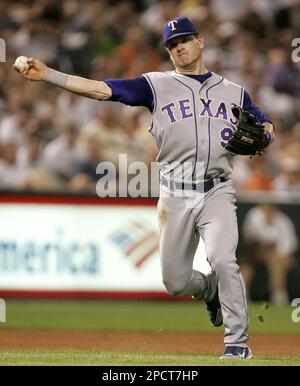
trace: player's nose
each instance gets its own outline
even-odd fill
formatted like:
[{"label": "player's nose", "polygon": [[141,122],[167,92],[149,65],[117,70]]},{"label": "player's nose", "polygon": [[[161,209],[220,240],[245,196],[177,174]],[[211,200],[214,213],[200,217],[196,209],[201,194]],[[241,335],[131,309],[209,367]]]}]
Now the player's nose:
[{"label": "player's nose", "polygon": [[184,43],[180,42],[178,42],[177,47],[176,47],[178,52],[182,51],[184,48]]}]

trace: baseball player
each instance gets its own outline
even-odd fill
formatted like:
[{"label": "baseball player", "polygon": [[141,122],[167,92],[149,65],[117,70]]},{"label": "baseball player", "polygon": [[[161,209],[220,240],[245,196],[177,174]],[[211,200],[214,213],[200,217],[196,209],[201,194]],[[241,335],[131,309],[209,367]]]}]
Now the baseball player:
[{"label": "baseball player", "polygon": [[[247,359],[253,356],[247,344],[248,318],[244,283],[235,255],[238,239],[235,199],[235,194],[230,177],[232,171],[234,154],[259,154],[273,139],[273,125],[264,114],[251,100],[244,88],[206,69],[203,59],[204,39],[190,19],[181,16],[166,23],[163,29],[164,44],[174,66],[174,71],[146,73],[134,79],[91,80],[63,73],[50,68],[38,60],[29,57],[25,70],[17,68],[26,79],[47,82],[77,94],[100,100],[118,101],[131,106],[146,106],[152,113],[152,124],[150,129],[159,149],[157,160],[160,166],[161,182],[161,193],[158,205],[160,221],[160,251],[163,282],[170,295],[192,295],[196,300],[205,300],[211,323],[217,327],[225,324],[225,354],[220,358],[236,358]],[[200,236],[204,241],[207,258],[213,271],[207,276],[193,269],[193,260]],[[252,138],[248,134],[255,125],[258,135]],[[243,114],[244,110],[249,112],[247,118]],[[190,165],[184,169],[181,165]]]}]

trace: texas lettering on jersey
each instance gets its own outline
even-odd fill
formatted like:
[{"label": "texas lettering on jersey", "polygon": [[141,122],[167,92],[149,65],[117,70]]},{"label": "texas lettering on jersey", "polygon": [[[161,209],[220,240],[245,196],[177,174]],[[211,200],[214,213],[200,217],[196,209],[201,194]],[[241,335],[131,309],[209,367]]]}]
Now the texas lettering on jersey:
[{"label": "texas lettering on jersey", "polygon": [[[183,99],[175,102],[171,102],[161,107],[162,113],[166,113],[168,116],[171,124],[177,121],[192,117],[194,116],[191,100],[189,99]],[[202,105],[202,109],[198,116],[204,116],[214,118],[220,118],[225,120],[229,120],[234,126],[237,122],[237,119],[232,115],[231,108],[226,107],[225,102],[220,102],[216,110],[214,110],[211,106],[212,99],[206,100],[200,97],[200,101]],[[229,118],[228,112],[230,113],[231,117]]]},{"label": "texas lettering on jersey", "polygon": [[[232,103],[242,106],[243,102],[243,87],[231,82],[215,73],[202,83],[192,78],[171,71],[163,73],[157,72],[144,74],[152,89],[155,100],[155,105],[153,110],[151,132],[155,139],[159,150],[157,160],[160,165],[161,175],[169,177],[169,165],[171,165],[175,175],[185,181],[194,179],[222,177],[229,177],[232,171],[233,163],[233,156],[225,148],[226,144],[231,137],[237,122],[231,111]],[[175,161],[182,165],[190,162],[193,166],[183,174],[179,166],[174,165]],[[196,165],[202,165],[198,169]]]}]

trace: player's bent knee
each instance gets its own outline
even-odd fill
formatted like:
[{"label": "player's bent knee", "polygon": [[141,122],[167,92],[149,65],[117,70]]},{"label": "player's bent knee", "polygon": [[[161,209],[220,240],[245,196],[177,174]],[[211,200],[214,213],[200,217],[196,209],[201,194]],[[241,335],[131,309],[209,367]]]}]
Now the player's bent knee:
[{"label": "player's bent knee", "polygon": [[173,281],[167,280],[163,280],[163,283],[166,289],[168,294],[174,296],[184,295],[185,294],[185,290],[188,284],[189,283],[183,282]]}]

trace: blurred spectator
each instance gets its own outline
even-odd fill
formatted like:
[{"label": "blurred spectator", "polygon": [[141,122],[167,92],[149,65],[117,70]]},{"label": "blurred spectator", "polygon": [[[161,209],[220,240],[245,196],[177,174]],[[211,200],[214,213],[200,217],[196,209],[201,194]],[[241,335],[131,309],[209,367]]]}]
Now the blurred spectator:
[{"label": "blurred spectator", "polygon": [[17,163],[17,150],[18,148],[16,142],[6,142],[5,144],[1,144],[0,171],[0,187],[3,189],[13,189],[18,187],[18,185],[25,174],[25,169],[22,164]]},{"label": "blurred spectator", "polygon": [[[246,0],[239,2],[232,0],[201,0],[123,1],[67,0],[59,3],[49,0],[12,2],[0,0],[0,26],[1,36],[6,42],[6,63],[0,63],[0,144],[16,143],[17,162],[26,164],[27,143],[31,148],[31,134],[39,134],[41,154],[50,153],[55,166],[47,159],[50,169],[41,169],[51,179],[44,186],[50,189],[68,189],[74,177],[74,169],[80,161],[79,153],[83,151],[90,136],[99,136],[100,149],[103,159],[118,163],[118,154],[127,152],[129,160],[143,159],[149,166],[156,158],[156,150],[147,131],[150,114],[137,110],[136,116],[119,107],[107,107],[109,102],[102,103],[49,87],[44,83],[25,82],[10,68],[17,55],[34,56],[63,71],[96,79],[135,77],[145,71],[170,70],[170,65],[165,50],[160,48],[162,27],[165,22],[181,14],[191,18],[204,36],[207,47],[205,58],[208,68],[244,85],[255,103],[261,106],[275,125],[277,138],[261,159],[237,157],[233,177],[236,190],[262,190],[300,193],[299,150],[300,136],[297,128],[300,124],[300,62],[294,63],[291,58],[292,40],[299,36],[300,0]],[[79,136],[70,141],[59,130],[65,120],[77,123]],[[39,179],[36,166],[27,169],[34,174],[32,186],[37,187]]]},{"label": "blurred spectator", "polygon": [[274,48],[269,51],[268,56],[269,66],[268,64],[266,79],[269,84],[273,87],[275,91],[288,94],[295,97],[300,98],[300,75],[299,66],[292,62],[288,52],[281,48]]},{"label": "blurred spectator", "polygon": [[290,219],[281,211],[273,205],[269,204],[262,204],[251,209],[247,214],[243,226],[243,235],[245,243],[245,251],[244,260],[241,265],[242,270],[246,285],[249,295],[251,292],[251,284],[254,274],[259,267],[263,265],[267,267],[269,275],[271,297],[271,301],[276,304],[287,303],[288,299],[286,284],[287,273],[291,265],[294,254],[298,246],[298,242],[294,226]]},{"label": "blurred spectator", "polygon": [[101,151],[102,145],[97,135],[92,135],[87,138],[83,151],[84,151],[84,155],[82,160],[75,162],[74,166],[72,179],[70,180],[69,187],[71,191],[78,192],[85,192],[96,193],[96,182],[102,177],[96,173],[97,164],[104,160],[102,156]]},{"label": "blurred spectator", "polygon": [[238,2],[238,3],[234,0],[212,0],[211,3],[212,3],[211,7],[213,12],[215,16],[218,21],[226,21],[239,20],[245,15],[249,8],[249,2],[243,1]]},{"label": "blurred spectator", "polygon": [[274,191],[298,192],[300,192],[300,171],[299,164],[294,164],[296,163],[292,160],[285,162],[285,164],[282,163],[282,172],[274,179],[273,184],[272,186]]},{"label": "blurred spectator", "polygon": [[108,161],[113,163],[118,169],[119,159],[119,154],[128,154],[128,139],[121,126],[121,122],[122,118],[120,112],[120,106],[116,106],[109,103],[105,102],[99,105],[95,119],[91,122],[81,128],[80,135],[80,142],[83,143],[91,137],[98,136],[100,142],[104,144],[102,151],[103,158]]},{"label": "blurred spectator", "polygon": [[11,49],[13,49],[17,56],[22,54],[26,51],[26,56],[31,57],[38,57],[42,60],[49,64],[54,63],[58,53],[58,46],[56,36],[56,31],[52,25],[44,21],[32,21],[29,23],[22,24],[21,28],[18,30],[11,40]]},{"label": "blurred spectator", "polygon": [[145,128],[149,128],[151,124],[147,110],[143,108],[137,108],[123,107],[123,119],[121,123],[122,129],[125,134],[127,138],[127,146],[126,153],[129,159],[129,162],[136,161],[142,161],[148,165],[154,160],[157,154],[157,148],[155,144],[154,139],[148,132]]},{"label": "blurred spectator", "polygon": [[299,124],[296,124],[293,128],[291,132],[284,136],[281,144],[281,148],[277,150],[277,161],[280,171],[276,177],[273,182],[273,189],[277,191],[287,191],[300,192],[300,145]]},{"label": "blurred spectator", "polygon": [[43,143],[41,139],[38,135],[33,134],[28,138],[27,142],[22,145],[18,150],[17,154],[18,162],[25,168],[30,168],[38,166],[41,166],[42,162],[41,160],[42,150]]},{"label": "blurred spectator", "polygon": [[80,149],[77,141],[78,137],[78,130],[77,126],[73,123],[67,122],[61,129],[61,133],[58,137],[51,141],[47,144],[43,151],[43,161],[49,169],[56,173],[65,180],[67,180],[72,177],[74,165],[75,164],[80,161],[83,157],[82,151]]},{"label": "blurred spectator", "polygon": [[90,100],[86,98],[78,98],[75,94],[63,92],[61,92],[58,96],[56,100],[57,108],[57,114],[62,117],[66,120],[76,122],[80,127],[87,124],[94,120],[94,118],[101,103],[95,100]]},{"label": "blurred spectator", "polygon": [[242,190],[251,191],[262,191],[260,190],[266,191],[271,190],[272,186],[272,177],[269,172],[266,163],[266,158],[262,157],[253,157],[248,164],[250,169],[250,175],[241,188]]},{"label": "blurred spectator", "polygon": [[145,28],[152,34],[156,41],[161,41],[161,33],[164,23],[169,20],[178,16],[178,8],[177,8],[179,1],[175,0],[162,0],[151,5],[147,8],[143,14],[141,14],[140,20],[140,24]]},{"label": "blurred spectator", "polygon": [[141,27],[135,26],[131,26],[127,31],[124,43],[116,48],[116,54],[121,62],[121,66],[126,78],[133,78],[143,73],[152,71],[158,68],[161,64],[161,60],[156,50],[147,44],[145,31]]},{"label": "blurred spectator", "polygon": [[25,127],[29,120],[32,116],[32,105],[27,102],[22,102],[17,106],[15,111],[11,114],[10,114],[0,122],[0,142],[2,143],[13,142],[17,145],[22,145],[26,141],[27,135],[25,131]]}]

